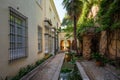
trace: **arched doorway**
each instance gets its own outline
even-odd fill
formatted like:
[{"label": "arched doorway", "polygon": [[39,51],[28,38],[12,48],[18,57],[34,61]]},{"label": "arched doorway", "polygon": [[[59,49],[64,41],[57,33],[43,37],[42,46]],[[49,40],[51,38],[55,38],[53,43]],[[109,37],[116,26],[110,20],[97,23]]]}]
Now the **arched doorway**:
[{"label": "arched doorway", "polygon": [[69,40],[61,40],[60,45],[60,50],[65,51],[66,49],[67,51],[69,47],[70,50],[71,46],[71,41]]},{"label": "arched doorway", "polygon": [[64,50],[64,40],[61,40],[60,45],[60,50]]}]

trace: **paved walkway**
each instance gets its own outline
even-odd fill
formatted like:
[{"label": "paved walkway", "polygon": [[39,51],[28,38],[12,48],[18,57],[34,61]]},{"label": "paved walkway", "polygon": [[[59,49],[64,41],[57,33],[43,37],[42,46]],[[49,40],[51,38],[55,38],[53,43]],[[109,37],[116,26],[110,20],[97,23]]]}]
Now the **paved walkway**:
[{"label": "paved walkway", "polygon": [[[82,65],[84,68],[84,69],[90,78],[92,80],[116,80],[120,80],[120,79],[118,79],[118,76],[117,76],[120,72],[118,74],[117,71],[113,70],[112,68],[110,69],[111,68],[107,66],[105,67],[99,67],[95,65],[95,62],[91,61],[81,61],[83,62],[79,62],[81,66]],[[120,76],[120,75],[119,74],[119,76]]]},{"label": "paved walkway", "polygon": [[59,75],[62,65],[64,58],[64,54],[62,53],[58,54],[57,54],[48,64],[44,66],[42,70],[40,69],[34,76],[29,79],[30,80],[58,80]]}]

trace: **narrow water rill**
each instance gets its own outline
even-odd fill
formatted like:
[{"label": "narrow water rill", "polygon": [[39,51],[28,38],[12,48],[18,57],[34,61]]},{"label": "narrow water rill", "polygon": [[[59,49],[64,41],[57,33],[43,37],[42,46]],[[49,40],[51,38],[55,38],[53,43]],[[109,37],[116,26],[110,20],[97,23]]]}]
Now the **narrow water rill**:
[{"label": "narrow water rill", "polygon": [[79,71],[76,65],[73,61],[73,59],[69,60],[71,61],[66,61],[65,59],[61,69],[60,75],[58,80],[82,80],[81,76],[80,75]]}]

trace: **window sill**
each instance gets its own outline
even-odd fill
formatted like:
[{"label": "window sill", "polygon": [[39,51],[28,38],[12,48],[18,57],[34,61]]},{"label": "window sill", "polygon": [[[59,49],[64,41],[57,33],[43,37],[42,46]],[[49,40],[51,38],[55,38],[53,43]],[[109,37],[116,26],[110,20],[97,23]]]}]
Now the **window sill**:
[{"label": "window sill", "polygon": [[11,59],[10,58],[9,63],[11,63],[18,60],[25,59],[28,57],[27,55],[22,57]]}]

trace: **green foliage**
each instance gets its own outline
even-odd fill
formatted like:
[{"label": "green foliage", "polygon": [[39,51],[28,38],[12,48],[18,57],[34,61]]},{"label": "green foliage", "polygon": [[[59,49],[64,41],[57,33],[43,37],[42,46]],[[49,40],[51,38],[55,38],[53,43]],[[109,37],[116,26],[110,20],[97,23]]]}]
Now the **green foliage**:
[{"label": "green foliage", "polygon": [[60,79],[59,80],[64,77],[64,79],[69,80],[82,80],[81,76],[80,75],[79,71],[76,65],[75,64],[71,64],[68,62],[69,63],[64,62],[62,67],[61,70],[61,74],[65,76],[60,76]]},{"label": "green foliage", "polygon": [[62,68],[61,71],[61,73],[68,73],[72,71],[71,69],[66,68]]},{"label": "green foliage", "polygon": [[47,59],[53,55],[50,54],[48,55],[47,56],[47,57],[42,58],[44,59],[39,60],[33,65],[34,64],[28,65],[27,66],[27,67],[20,68],[20,69],[17,75],[10,80],[20,80],[20,78],[21,78],[28,73],[38,66],[42,63]]},{"label": "green foliage", "polygon": [[70,75],[69,76],[68,80],[82,80],[82,77],[81,79],[80,73],[76,66],[75,67],[73,70],[72,74]]},{"label": "green foliage", "polygon": [[44,59],[40,60],[39,60],[34,64],[37,66],[41,64],[43,61],[44,63]]},{"label": "green foliage", "polygon": [[87,21],[80,24],[79,25],[78,29],[77,30],[77,36],[79,36],[83,34],[89,30],[89,28],[94,27],[94,20],[92,19],[87,19]]},{"label": "green foliage", "polygon": [[67,33],[65,35],[66,39],[69,39],[71,37],[73,37],[73,27],[70,25],[63,29],[63,31]]},{"label": "green foliage", "polygon": [[110,29],[113,30],[120,27],[120,19],[116,16],[120,14],[120,8],[119,3],[120,5],[120,0],[102,0],[99,6],[100,6],[99,9],[100,7],[98,14],[98,21],[100,25],[101,29],[102,30],[106,30]]},{"label": "green foliage", "polygon": [[100,61],[104,64],[107,64],[105,63],[109,62],[107,58],[101,54],[99,53],[93,53],[92,56],[92,58],[96,60],[96,61]]},{"label": "green foliage", "polygon": [[88,18],[88,15],[91,10],[91,7],[95,4],[97,4],[98,0],[87,0],[82,2],[85,4],[83,4],[82,13],[78,21],[77,27],[78,25],[77,30],[77,37],[80,41],[82,39],[82,35],[86,32],[87,32],[87,31],[90,27],[94,27],[94,21],[92,17],[90,18]]},{"label": "green foliage", "polygon": [[65,14],[65,17],[64,17],[61,25],[64,26],[68,26],[73,24],[73,21],[71,20],[69,15],[67,14]]},{"label": "green foliage", "polygon": [[60,26],[57,30],[57,32],[62,32],[62,30]]},{"label": "green foliage", "polygon": [[66,26],[68,27],[64,28],[64,32],[71,33],[73,32],[73,27],[71,26]]},{"label": "green foliage", "polygon": [[63,0],[63,3],[62,3],[67,12],[70,17],[73,17],[73,15],[79,16],[81,12],[82,6],[83,4],[81,0],[73,0],[75,1],[71,0]]},{"label": "green foliage", "polygon": [[63,32],[66,32],[66,36],[65,34],[66,39],[68,39],[73,36],[73,28],[72,24],[73,26],[73,22],[70,18],[69,15],[65,15],[64,20],[63,18],[62,26],[66,26],[65,27],[63,30]]},{"label": "green foliage", "polygon": [[28,66],[20,69],[18,74],[13,78],[10,80],[20,80],[20,78],[21,78],[29,72],[35,68],[35,66],[33,65],[28,65]]},{"label": "green foliage", "polygon": [[[82,80],[78,69],[77,68],[76,66],[75,69],[72,70],[73,69],[63,68],[63,69],[61,69],[61,73],[70,73],[68,76],[68,79],[67,80]],[[71,72],[71,73],[70,73]]]},{"label": "green foliage", "polygon": [[86,2],[84,2],[81,15],[78,21],[78,25],[83,23],[83,22],[87,20],[87,18],[90,8],[88,7],[88,3]]},{"label": "green foliage", "polygon": [[68,39],[72,37],[74,35],[71,33],[66,33],[65,35],[66,39]]},{"label": "green foliage", "polygon": [[102,57],[102,54],[98,53],[93,53],[92,56],[92,58],[96,60],[97,61],[101,61]]},{"label": "green foliage", "polygon": [[[73,28],[72,26],[73,25],[73,20],[74,20],[74,22],[77,21],[79,19],[79,17],[82,11],[83,3],[81,0],[63,0],[63,5],[67,12],[67,15],[69,15],[69,19],[68,18],[66,18],[63,20],[62,25],[64,25],[65,22],[67,25],[66,25],[68,28],[66,28],[66,31],[64,32],[69,31],[69,32],[67,32],[67,35],[66,36],[67,38],[70,38],[73,34],[70,34],[71,33],[73,32],[73,30],[74,30],[74,32],[76,32],[76,29],[75,30]],[[74,27],[76,27],[75,25],[77,24],[75,23]],[[68,30],[71,29],[71,31]],[[70,28],[68,29],[68,28]],[[66,16],[65,16],[66,17]],[[70,34],[70,35],[69,35]]]}]

